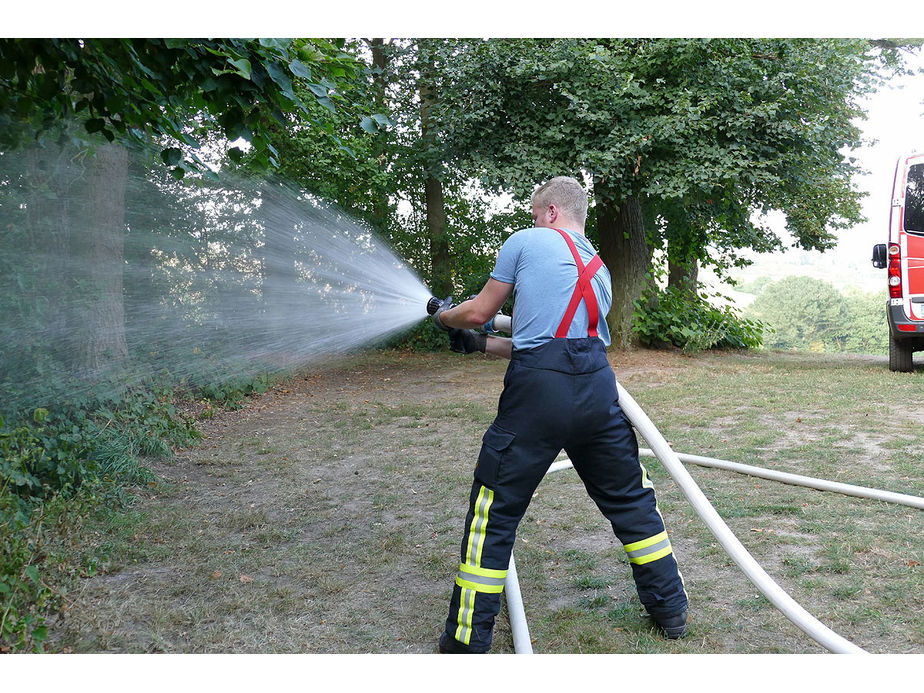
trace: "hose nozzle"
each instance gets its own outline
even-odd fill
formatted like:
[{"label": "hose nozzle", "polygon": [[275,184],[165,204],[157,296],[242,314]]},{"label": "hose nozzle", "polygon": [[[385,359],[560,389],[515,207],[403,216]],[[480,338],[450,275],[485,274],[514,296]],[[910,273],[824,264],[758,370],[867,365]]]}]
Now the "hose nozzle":
[{"label": "hose nozzle", "polygon": [[433,296],[428,300],[426,308],[428,315],[434,315],[439,309],[442,305],[444,301],[439,299],[435,296]]}]

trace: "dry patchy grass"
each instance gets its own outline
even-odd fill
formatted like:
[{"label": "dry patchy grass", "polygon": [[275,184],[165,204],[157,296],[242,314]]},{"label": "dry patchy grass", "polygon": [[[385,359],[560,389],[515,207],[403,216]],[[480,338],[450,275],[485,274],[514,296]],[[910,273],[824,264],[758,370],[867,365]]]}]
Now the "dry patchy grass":
[{"label": "dry patchy grass", "polygon": [[[484,429],[493,418],[506,363],[492,358],[378,353],[347,360],[276,387],[240,411],[223,413],[204,424],[205,442],[156,468],[161,484],[141,492],[133,509],[104,530],[97,548],[100,573],[85,580],[65,616],[50,628],[50,647],[64,652],[211,652],[432,653],[448,608],[472,470]],[[922,375],[889,374],[883,360],[780,354],[706,354],[696,357],[650,351],[612,354],[616,374],[677,450],[923,496],[920,410],[898,406],[901,401],[916,402]],[[714,653],[823,652],[766,601],[730,560],[657,462],[646,460],[691,597],[691,634],[682,642],[663,641],[641,611],[622,548],[571,470],[545,479],[522,523],[515,551],[527,616],[536,652]],[[832,629],[872,652],[924,652],[922,516],[918,510],[788,486],[722,471],[691,467],[690,472],[748,550],[793,597]],[[504,610],[498,619],[494,652],[514,651]]]}]

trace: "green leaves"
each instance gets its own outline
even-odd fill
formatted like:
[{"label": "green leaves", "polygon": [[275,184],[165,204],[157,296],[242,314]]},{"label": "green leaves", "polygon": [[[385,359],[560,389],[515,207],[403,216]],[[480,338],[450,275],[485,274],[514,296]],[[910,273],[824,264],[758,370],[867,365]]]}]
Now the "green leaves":
[{"label": "green leaves", "polygon": [[[335,112],[348,85],[363,78],[360,61],[344,50],[344,41],[321,39],[0,39],[0,67],[6,80],[0,87],[0,146],[6,148],[33,137],[32,127],[42,133],[80,112],[88,144],[101,136],[107,140],[125,139],[141,143],[163,137],[196,149],[199,145],[190,125],[198,121],[218,120],[230,139],[244,138],[252,143],[269,141],[270,122],[286,122],[286,115],[298,111],[310,120],[317,118],[317,110],[308,107],[298,94],[296,79],[311,82],[310,96],[327,111]],[[161,156],[175,176],[202,169],[190,155],[177,159],[177,147],[168,143]],[[256,151],[253,160],[273,167],[278,158],[264,151]]]},{"label": "green leaves", "polygon": [[389,118],[382,114],[373,114],[373,115],[363,117],[360,123],[360,126],[363,130],[372,134],[376,134],[381,131],[385,130],[393,124]]},{"label": "green leaves", "polygon": [[166,148],[161,153],[161,157],[164,163],[169,166],[176,166],[180,161],[182,157],[182,151],[177,148]]},{"label": "green leaves", "polygon": [[729,308],[716,308],[699,295],[693,296],[669,288],[638,300],[635,305],[633,330],[643,344],[651,346],[662,344],[672,344],[682,349],[686,353],[695,353],[712,348],[756,348],[761,346],[765,327],[760,321],[743,318],[736,310]]},{"label": "green leaves", "polygon": [[297,77],[307,80],[311,80],[311,70],[298,59],[293,59],[289,64],[289,68],[293,74]]},{"label": "green leaves", "polygon": [[284,52],[288,50],[292,43],[292,39],[271,39],[263,38],[259,40],[259,44],[264,47],[275,49],[281,52]]},{"label": "green leaves", "polygon": [[90,118],[85,123],[85,128],[88,133],[92,133],[101,132],[105,128],[106,124],[105,120],[101,118]]},{"label": "green leaves", "polygon": [[267,62],[264,66],[272,80],[281,88],[284,95],[294,102],[296,98],[293,93],[292,80],[283,67],[283,66],[276,62]]},{"label": "green leaves", "polygon": [[329,87],[319,84],[314,84],[310,83],[306,85],[311,92],[320,98],[326,98],[329,93]]}]

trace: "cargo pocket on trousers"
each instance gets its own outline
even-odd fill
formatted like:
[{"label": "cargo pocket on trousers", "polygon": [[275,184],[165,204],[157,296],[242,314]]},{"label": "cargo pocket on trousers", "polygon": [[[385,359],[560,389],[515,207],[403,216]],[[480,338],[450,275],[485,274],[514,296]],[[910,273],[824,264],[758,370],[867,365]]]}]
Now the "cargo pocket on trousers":
[{"label": "cargo pocket on trousers", "polygon": [[476,480],[488,487],[495,487],[500,466],[506,451],[514,440],[516,434],[504,430],[492,424],[485,433],[482,440],[483,443],[474,474]]}]

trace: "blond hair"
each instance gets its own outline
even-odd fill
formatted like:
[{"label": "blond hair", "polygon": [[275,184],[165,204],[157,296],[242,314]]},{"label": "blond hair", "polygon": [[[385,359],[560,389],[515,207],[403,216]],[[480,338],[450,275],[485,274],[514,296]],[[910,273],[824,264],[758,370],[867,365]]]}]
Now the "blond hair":
[{"label": "blond hair", "polygon": [[532,196],[532,204],[547,208],[551,204],[555,204],[563,214],[578,221],[582,224],[586,221],[588,205],[588,199],[587,194],[582,185],[574,177],[560,176],[551,179],[536,189]]}]

